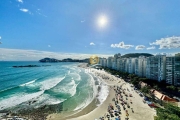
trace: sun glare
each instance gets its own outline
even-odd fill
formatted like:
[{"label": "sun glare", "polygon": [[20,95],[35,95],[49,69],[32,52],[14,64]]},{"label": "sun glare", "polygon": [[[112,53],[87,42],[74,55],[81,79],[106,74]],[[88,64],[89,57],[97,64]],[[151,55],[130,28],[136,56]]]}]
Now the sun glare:
[{"label": "sun glare", "polygon": [[101,27],[101,28],[106,26],[108,22],[108,20],[106,16],[104,15],[100,16],[99,15],[97,22],[98,26]]}]

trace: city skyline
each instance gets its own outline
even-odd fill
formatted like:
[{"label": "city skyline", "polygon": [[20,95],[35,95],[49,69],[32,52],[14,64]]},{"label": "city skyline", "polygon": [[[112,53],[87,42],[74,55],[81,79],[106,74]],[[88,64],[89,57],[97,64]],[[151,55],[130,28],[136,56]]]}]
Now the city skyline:
[{"label": "city skyline", "polygon": [[179,15],[180,11],[178,7],[180,1],[177,0],[173,1],[164,0],[154,1],[141,1],[123,0],[117,1],[103,0],[97,1],[93,0],[89,1],[49,1],[45,0],[44,2],[35,0],[31,1],[23,0],[12,0],[8,1],[0,1],[0,15],[1,13],[0,24],[1,27],[0,32],[0,52],[0,60],[38,60],[44,57],[53,57],[59,59],[71,57],[74,58],[86,58],[94,54],[96,54],[101,57],[106,57],[111,56],[116,53],[126,54],[127,53],[147,53],[154,54],[161,53],[174,54],[179,52],[180,44],[180,26],[178,22],[180,19]]},{"label": "city skyline", "polygon": [[121,54],[115,54],[114,57],[102,58],[100,58],[99,63],[99,65],[115,70],[123,72],[126,72],[130,74],[134,74],[140,77],[145,77],[149,79],[159,81],[157,82],[166,81],[166,83],[176,85],[180,85],[180,53],[176,54],[175,55],[175,56],[158,55],[152,56],[148,56],[142,55],[134,57],[121,57]]}]

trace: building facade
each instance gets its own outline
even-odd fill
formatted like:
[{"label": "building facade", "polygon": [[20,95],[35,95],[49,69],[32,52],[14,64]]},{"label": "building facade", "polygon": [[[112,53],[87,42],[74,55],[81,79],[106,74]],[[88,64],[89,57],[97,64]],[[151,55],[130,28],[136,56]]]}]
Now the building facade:
[{"label": "building facade", "polygon": [[175,55],[175,68],[174,75],[175,73],[174,78],[174,84],[179,86],[180,84],[180,53],[176,54]]},{"label": "building facade", "polygon": [[140,56],[140,57],[135,59],[135,71],[134,71],[136,75],[140,76],[141,77],[145,77],[146,75],[146,63],[147,65],[146,61],[146,57],[144,56]]},{"label": "building facade", "polygon": [[115,54],[114,57],[102,58],[100,58],[99,64],[103,66],[103,67],[107,67],[111,69],[114,69],[118,71],[127,72],[129,73],[138,75],[140,77],[145,77],[149,79],[160,81],[164,80],[169,84],[176,85],[180,86],[180,53],[179,53],[174,56],[158,55],[153,56],[149,57],[141,56],[137,58],[121,58],[121,55],[119,54]]},{"label": "building facade", "polygon": [[171,84],[175,85],[174,84],[174,73],[175,67],[174,69],[175,65],[175,57],[173,56],[169,56],[171,57],[166,57],[166,83]]},{"label": "building facade", "polygon": [[164,55],[155,55],[157,56],[152,56],[147,58],[146,67],[146,78],[154,80],[158,80],[159,82],[166,79],[166,56]]},{"label": "building facade", "polygon": [[114,57],[108,57],[107,62],[107,67],[111,69],[112,69],[112,65],[113,63]]}]

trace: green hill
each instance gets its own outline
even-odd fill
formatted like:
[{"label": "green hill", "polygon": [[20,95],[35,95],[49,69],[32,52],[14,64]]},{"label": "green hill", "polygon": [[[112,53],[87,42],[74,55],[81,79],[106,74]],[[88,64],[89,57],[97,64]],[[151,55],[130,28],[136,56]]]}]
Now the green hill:
[{"label": "green hill", "polygon": [[148,56],[154,56],[152,54],[146,53],[130,53],[128,54],[122,55],[122,58],[137,57],[142,56],[150,57]]}]

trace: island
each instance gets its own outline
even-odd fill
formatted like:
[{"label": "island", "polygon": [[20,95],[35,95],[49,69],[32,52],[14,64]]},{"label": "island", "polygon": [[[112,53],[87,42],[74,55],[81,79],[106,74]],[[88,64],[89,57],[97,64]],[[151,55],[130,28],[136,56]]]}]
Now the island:
[{"label": "island", "polygon": [[23,66],[13,66],[11,67],[17,68],[30,67],[41,67],[52,66],[50,65],[41,65],[43,66],[37,65],[25,65]]},{"label": "island", "polygon": [[74,59],[68,58],[60,60],[53,58],[44,58],[38,61],[40,62],[44,62],[42,63],[51,62],[77,62],[88,63],[89,61],[89,59],[88,58],[80,60],[78,59]]}]

